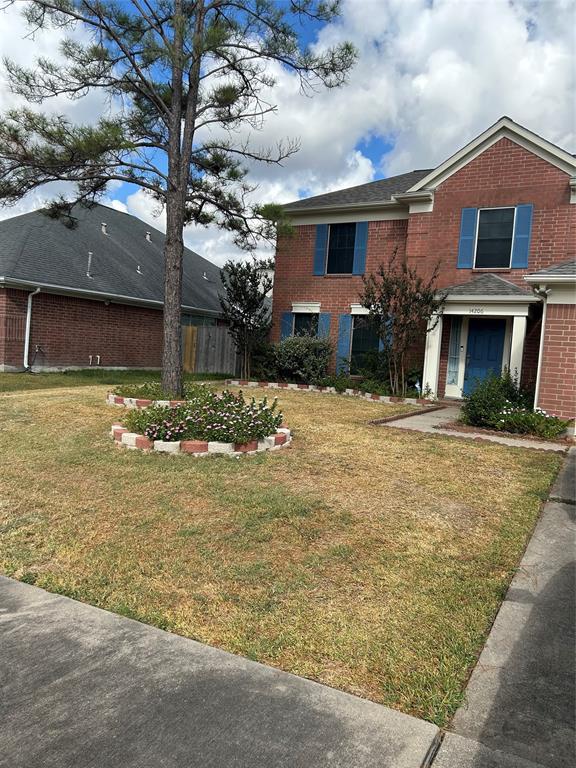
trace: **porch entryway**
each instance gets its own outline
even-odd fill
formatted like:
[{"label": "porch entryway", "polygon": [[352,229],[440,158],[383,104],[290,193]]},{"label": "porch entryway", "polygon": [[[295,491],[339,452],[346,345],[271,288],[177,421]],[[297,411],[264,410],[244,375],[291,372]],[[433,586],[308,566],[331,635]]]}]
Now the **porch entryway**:
[{"label": "porch entryway", "polygon": [[538,297],[493,274],[487,274],[473,279],[469,283],[448,289],[448,295],[441,315],[433,319],[426,340],[423,380],[423,388],[433,395],[459,399],[473,391],[477,381],[485,379],[491,372],[500,373],[506,367],[517,380],[521,381],[524,347],[530,306],[541,301]]}]

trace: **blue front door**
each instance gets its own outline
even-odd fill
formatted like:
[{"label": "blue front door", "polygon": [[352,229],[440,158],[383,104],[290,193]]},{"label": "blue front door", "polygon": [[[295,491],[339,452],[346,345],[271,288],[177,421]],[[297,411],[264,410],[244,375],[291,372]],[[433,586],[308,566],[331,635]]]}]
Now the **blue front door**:
[{"label": "blue front door", "polygon": [[501,374],[502,368],[505,332],[505,319],[488,319],[470,318],[469,323],[465,373],[463,391],[465,395],[470,394],[476,386],[479,380],[483,380],[491,373]]}]

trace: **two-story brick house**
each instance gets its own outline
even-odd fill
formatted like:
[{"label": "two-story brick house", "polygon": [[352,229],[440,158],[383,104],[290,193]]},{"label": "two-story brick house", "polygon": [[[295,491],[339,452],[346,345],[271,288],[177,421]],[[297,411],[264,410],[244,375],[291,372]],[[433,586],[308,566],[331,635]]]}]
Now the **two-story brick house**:
[{"label": "two-story brick house", "polygon": [[535,386],[537,406],[564,417],[574,418],[576,407],[576,157],[505,117],[434,169],[426,169],[294,202],[285,206],[294,227],[293,235],[280,237],[277,246],[273,312],[273,336],[275,340],[306,329],[333,339],[337,368],[349,359],[352,368],[365,351],[379,343],[365,321],[366,310],[359,303],[363,275],[372,272],[395,251],[425,275],[440,261],[439,289],[448,289],[443,315],[432,331],[424,335],[414,358],[422,368],[422,384],[439,397],[459,398],[490,371],[508,368],[525,384]]}]

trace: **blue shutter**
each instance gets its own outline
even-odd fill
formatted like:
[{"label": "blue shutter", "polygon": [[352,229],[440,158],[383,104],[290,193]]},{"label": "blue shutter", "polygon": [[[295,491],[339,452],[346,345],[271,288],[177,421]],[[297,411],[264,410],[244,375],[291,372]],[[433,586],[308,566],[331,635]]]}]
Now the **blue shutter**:
[{"label": "blue shutter", "polygon": [[318,331],[317,333],[318,337],[321,337],[325,338],[329,337],[330,331],[330,320],[331,318],[330,313],[320,313],[318,320]]},{"label": "blue shutter", "polygon": [[353,267],[353,275],[363,275],[365,271],[366,254],[368,235],[368,222],[357,222],[356,227],[354,252]]},{"label": "blue shutter", "polygon": [[533,205],[530,204],[516,206],[514,235],[511,264],[511,268],[528,268],[529,250],[530,246]]},{"label": "blue shutter", "polygon": [[281,316],[281,340],[292,336],[293,328],[293,316],[291,312],[283,312]]},{"label": "blue shutter", "polygon": [[351,347],[352,320],[352,316],[348,314],[339,315],[338,340],[336,352],[337,357],[336,362],[336,369],[337,373],[348,373]]},{"label": "blue shutter", "polygon": [[461,219],[460,237],[458,255],[458,268],[463,268],[472,269],[474,261],[474,252],[476,236],[477,216],[477,208],[462,208]]},{"label": "blue shutter", "polygon": [[320,224],[316,226],[316,238],[314,256],[314,275],[324,275],[328,240],[328,224]]}]

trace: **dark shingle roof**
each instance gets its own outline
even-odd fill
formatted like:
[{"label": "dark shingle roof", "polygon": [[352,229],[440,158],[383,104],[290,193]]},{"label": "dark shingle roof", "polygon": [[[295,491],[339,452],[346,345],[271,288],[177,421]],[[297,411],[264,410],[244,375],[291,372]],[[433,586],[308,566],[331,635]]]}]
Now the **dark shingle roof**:
[{"label": "dark shingle roof", "polygon": [[391,201],[392,195],[405,192],[431,172],[431,168],[413,171],[385,179],[379,180],[356,186],[288,203],[284,207],[286,211],[313,209],[332,206],[352,204],[373,203]]},{"label": "dark shingle roof", "polygon": [[[88,291],[146,301],[163,301],[163,259],[162,252],[165,236],[138,218],[98,204],[89,209],[76,206],[72,211],[79,224],[72,229],[38,211],[0,221],[0,278],[44,284],[75,291]],[[183,306],[213,312],[220,312],[218,293],[222,288],[220,268],[188,249],[184,251]],[[87,276],[88,251],[93,253],[91,268],[92,279]],[[101,222],[107,222],[107,235],[102,232]],[[150,243],[145,237],[148,231],[151,235]]]},{"label": "dark shingle roof", "polygon": [[483,295],[492,296],[521,296],[530,297],[532,294],[524,290],[516,285],[493,273],[487,273],[476,277],[465,283],[457,285],[451,286],[445,289],[449,296],[479,296]]},{"label": "dark shingle roof", "polygon": [[576,260],[573,260],[545,268],[534,273],[530,273],[530,277],[541,276],[572,276],[576,275]]}]

